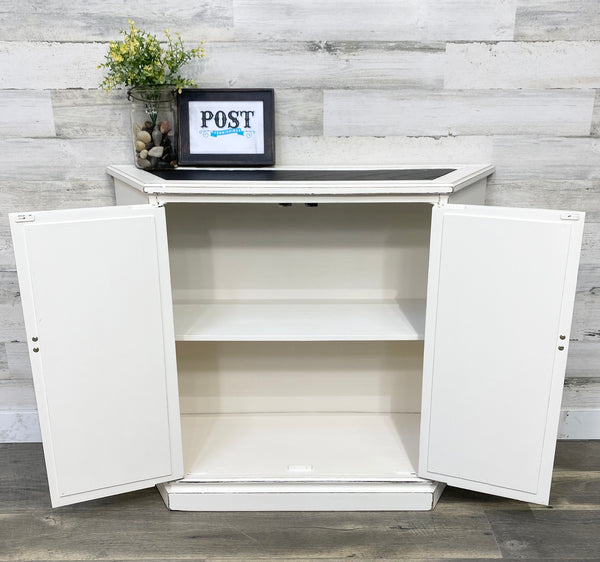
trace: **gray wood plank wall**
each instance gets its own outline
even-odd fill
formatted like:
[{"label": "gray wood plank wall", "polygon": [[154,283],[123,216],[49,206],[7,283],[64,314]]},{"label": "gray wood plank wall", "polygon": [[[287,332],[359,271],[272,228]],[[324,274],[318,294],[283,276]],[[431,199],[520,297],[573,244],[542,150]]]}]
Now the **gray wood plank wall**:
[{"label": "gray wood plank wall", "polygon": [[200,87],[275,87],[277,99],[277,151],[279,164],[297,164],[491,162],[498,168],[489,185],[488,201],[495,205],[576,209],[588,212],[560,432],[563,437],[600,438],[600,95],[600,4],[595,0],[353,0],[342,2],[330,0],[175,0],[154,11],[146,2],[34,0],[33,2],[0,2],[0,354],[0,441],[39,440],[35,406],[7,216],[7,212],[109,205],[114,202],[111,184],[104,170],[108,163],[129,163],[128,108],[124,92],[105,93],[97,89],[102,75],[98,69],[110,41],[131,17],[138,26],[160,35],[165,28],[180,32],[190,47],[204,39],[207,56],[187,69]]}]

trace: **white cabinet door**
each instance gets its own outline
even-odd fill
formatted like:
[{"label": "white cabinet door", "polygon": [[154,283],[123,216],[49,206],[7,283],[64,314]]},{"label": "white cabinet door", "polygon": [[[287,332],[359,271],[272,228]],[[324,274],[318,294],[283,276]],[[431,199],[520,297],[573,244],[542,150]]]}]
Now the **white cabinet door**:
[{"label": "white cabinet door", "polygon": [[542,504],[548,502],[582,235],[584,214],[556,211],[449,205],[434,208],[433,212],[426,322],[419,475],[459,487]]},{"label": "white cabinet door", "polygon": [[175,351],[165,214],[162,208],[139,206],[99,208],[14,214],[10,217],[51,497],[53,507],[143,488],[181,477],[183,473]]}]

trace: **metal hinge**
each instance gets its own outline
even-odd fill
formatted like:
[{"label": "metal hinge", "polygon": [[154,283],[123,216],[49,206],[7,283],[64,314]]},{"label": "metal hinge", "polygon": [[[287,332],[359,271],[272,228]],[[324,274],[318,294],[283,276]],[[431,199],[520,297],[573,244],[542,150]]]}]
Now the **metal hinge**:
[{"label": "metal hinge", "polygon": [[578,221],[581,219],[580,215],[575,213],[565,213],[560,215],[561,220]]},{"label": "metal hinge", "polygon": [[24,222],[34,222],[35,218],[34,214],[28,213],[24,213],[22,214],[17,214],[16,219],[15,217],[15,222],[19,223]]}]

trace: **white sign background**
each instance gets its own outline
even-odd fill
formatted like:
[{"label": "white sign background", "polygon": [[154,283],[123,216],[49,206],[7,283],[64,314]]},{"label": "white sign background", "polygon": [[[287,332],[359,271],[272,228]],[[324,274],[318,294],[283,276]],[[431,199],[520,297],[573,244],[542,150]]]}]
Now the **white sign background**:
[{"label": "white sign background", "polygon": [[[189,101],[189,120],[190,154],[260,154],[264,153],[263,101]],[[203,123],[202,116],[203,111],[209,111],[215,116],[219,111],[223,112],[227,118],[223,127],[217,127],[214,117],[210,120],[206,119],[206,128],[202,127]],[[246,115],[240,115],[240,111],[249,111],[255,113],[248,118],[250,127],[246,128]],[[239,120],[239,125],[235,127],[235,120],[229,117],[229,112],[237,112],[237,115],[231,115]]]}]

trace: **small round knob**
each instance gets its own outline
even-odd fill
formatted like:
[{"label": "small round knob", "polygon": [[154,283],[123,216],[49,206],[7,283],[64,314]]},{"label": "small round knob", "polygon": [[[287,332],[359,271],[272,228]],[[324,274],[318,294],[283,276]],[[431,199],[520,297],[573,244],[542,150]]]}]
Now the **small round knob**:
[{"label": "small round knob", "polygon": [[560,345],[562,346],[558,346],[558,350],[561,351],[563,351],[565,349],[564,346]]},{"label": "small round knob", "polygon": [[561,335],[558,337],[562,340],[565,340],[566,338],[566,336],[565,335]]},{"label": "small round knob", "polygon": [[32,341],[35,342],[39,341],[38,340],[38,338],[39,337],[36,336],[32,337]]},{"label": "small round knob", "polygon": [[39,352],[39,348],[38,347],[34,347],[33,350],[34,354],[35,353]]}]

